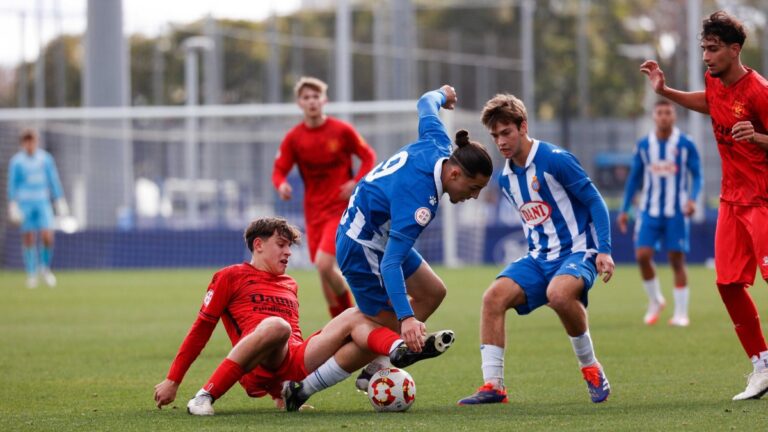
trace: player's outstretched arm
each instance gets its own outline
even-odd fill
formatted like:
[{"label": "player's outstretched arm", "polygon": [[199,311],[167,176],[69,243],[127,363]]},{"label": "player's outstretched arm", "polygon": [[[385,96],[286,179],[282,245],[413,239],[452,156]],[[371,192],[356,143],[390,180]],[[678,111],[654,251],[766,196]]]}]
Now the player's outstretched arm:
[{"label": "player's outstretched arm", "polygon": [[709,110],[704,91],[685,92],[671,88],[666,85],[665,77],[663,72],[656,61],[648,60],[640,65],[640,71],[648,76],[650,84],[656,93],[688,109],[696,111],[705,114],[709,114]]}]

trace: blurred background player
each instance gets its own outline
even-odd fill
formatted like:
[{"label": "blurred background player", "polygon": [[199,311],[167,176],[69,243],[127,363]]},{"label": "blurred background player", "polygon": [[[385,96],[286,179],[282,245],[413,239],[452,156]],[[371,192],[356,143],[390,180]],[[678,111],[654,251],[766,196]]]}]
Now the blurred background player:
[{"label": "blurred background player", "polygon": [[[27,288],[38,287],[38,273],[49,287],[56,286],[56,279],[50,268],[53,250],[54,237],[53,230],[55,221],[51,202],[53,198],[58,216],[67,216],[69,212],[54,159],[48,152],[38,147],[37,135],[32,130],[25,130],[20,137],[21,150],[11,158],[8,171],[8,185],[9,219],[12,223],[20,225],[22,236],[22,247],[23,259],[27,276]],[[41,246],[38,254],[36,234],[40,234]]]},{"label": "blurred background player", "polygon": [[427,357],[409,350],[397,333],[377,325],[367,319],[355,308],[348,309],[328,323],[323,329],[304,340],[299,325],[298,287],[294,279],[285,274],[293,244],[300,240],[300,232],[281,218],[262,218],[250,223],[243,237],[252,255],[251,262],[227,267],[217,272],[210,283],[197,318],[183,342],[165,380],[155,386],[154,398],[158,408],[173,402],[185,374],[209,340],[218,322],[222,318],[233,348],[200,391],[187,403],[188,413],[195,415],[214,415],[213,403],[239,381],[250,397],[260,397],[270,394],[282,407],[281,392],[284,380],[303,380],[311,372],[306,381],[291,391],[284,407],[291,411],[298,410],[307,398],[302,392],[321,390],[327,382],[343,380],[377,355],[388,355],[394,364],[404,367]]},{"label": "blurred background player", "polygon": [[674,313],[668,324],[678,326],[687,326],[689,322],[688,308],[689,300],[685,254],[689,251],[690,217],[696,211],[696,201],[702,185],[700,157],[694,143],[675,126],[676,116],[673,104],[667,100],[659,100],[652,109],[655,129],[637,143],[620,213],[617,217],[617,225],[622,233],[627,233],[628,213],[638,187],[642,184],[642,193],[637,215],[635,230],[636,257],[649,301],[644,321],[648,325],[655,325],[666,302],[662,294],[660,283],[656,275],[653,257],[659,244],[663,244],[674,273]]},{"label": "blurred background player", "polygon": [[711,116],[713,129],[722,161],[722,177],[720,202],[715,239],[715,264],[718,290],[731,319],[744,350],[753,363],[753,372],[748,375],[746,389],[732,398],[736,400],[758,399],[768,392],[768,346],[762,331],[758,311],[748,291],[754,282],[756,265],[764,280],[768,279],[768,80],[741,63],[740,54],[746,38],[744,27],[739,20],[723,11],[717,11],[703,21],[701,37],[703,60],[707,68],[705,75],[705,90],[689,92],[680,91],[666,86],[664,73],[655,61],[645,61],[639,69],[647,75],[655,92],[689,109]]},{"label": "blurred background player", "polygon": [[[324,114],[323,109],[327,101],[327,84],[317,78],[302,77],[295,86],[294,91],[297,103],[304,115],[303,121],[288,132],[281,144],[275,161],[272,179],[281,199],[288,200],[292,198],[292,188],[286,179],[293,166],[297,164],[305,187],[304,204],[306,233],[310,258],[318,270],[323,290],[332,318],[353,305],[349,289],[336,263],[335,252],[335,238],[339,220],[355,185],[373,166],[376,158],[375,152],[349,124]],[[356,155],[361,160],[357,174],[353,176],[352,155]]]},{"label": "blurred background player", "polygon": [[[418,140],[403,147],[394,155],[374,168],[358,185],[341,220],[337,237],[337,256],[340,267],[353,292],[359,309],[374,321],[400,333],[410,349],[418,352],[425,346],[431,350],[438,338],[452,339],[452,334],[433,334],[427,337],[424,321],[437,309],[446,294],[446,286],[412,246],[425,228],[434,220],[441,197],[446,193],[453,204],[477,197],[487,184],[492,173],[492,161],[484,146],[475,142],[470,142],[466,130],[456,134],[456,151],[451,152],[451,140],[438,114],[440,108],[453,109],[457,100],[455,88],[445,85],[438,90],[427,92],[418,101]],[[387,364],[375,361],[362,372],[356,383],[358,389],[365,389],[372,374]]]},{"label": "blurred background player", "polygon": [[502,192],[519,212],[529,247],[528,254],[508,265],[486,291],[483,297],[481,316],[481,355],[484,384],[472,395],[458,401],[458,405],[470,405],[508,402],[504,381],[505,319],[507,310],[514,308],[519,315],[526,315],[542,305],[549,305],[558,315],[571,341],[592,401],[596,403],[606,400],[610,393],[610,386],[602,367],[595,357],[587,316],[588,293],[598,273],[604,273],[604,283],[611,278],[614,268],[611,252],[609,213],[602,197],[573,155],[551,144],[528,137],[527,111],[522,101],[510,94],[499,94],[487,102],[482,113],[482,122],[489,130],[497,147],[506,160],[499,182]]}]

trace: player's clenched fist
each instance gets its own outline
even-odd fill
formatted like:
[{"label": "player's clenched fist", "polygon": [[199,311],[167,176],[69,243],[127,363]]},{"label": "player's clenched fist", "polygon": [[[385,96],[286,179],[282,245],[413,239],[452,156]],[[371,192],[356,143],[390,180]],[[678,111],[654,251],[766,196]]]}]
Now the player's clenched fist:
[{"label": "player's clenched fist", "polygon": [[166,379],[155,386],[154,399],[156,403],[156,406],[160,409],[162,406],[167,405],[174,401],[180,384],[168,379]]},{"label": "player's clenched fist", "polygon": [[443,108],[448,109],[454,109],[456,103],[458,99],[455,89],[451,86],[446,84],[439,89],[446,95],[446,102],[442,106]]}]

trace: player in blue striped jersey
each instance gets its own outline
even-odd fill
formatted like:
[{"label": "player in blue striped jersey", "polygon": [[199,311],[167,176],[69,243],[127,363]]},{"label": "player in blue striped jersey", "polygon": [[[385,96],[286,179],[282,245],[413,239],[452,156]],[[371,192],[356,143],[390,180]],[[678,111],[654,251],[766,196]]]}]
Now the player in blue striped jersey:
[{"label": "player in blue striped jersey", "polygon": [[611,255],[609,216],[603,199],[574,156],[560,147],[528,137],[527,111],[522,101],[510,94],[500,94],[487,102],[483,110],[482,122],[489,130],[500,152],[506,159],[499,183],[504,195],[518,209],[529,246],[529,253],[508,265],[486,291],[483,297],[481,319],[481,354],[484,383],[475,393],[459,401],[460,405],[508,402],[504,381],[505,318],[507,310],[513,308],[523,316],[544,305],[548,305],[557,313],[571,341],[592,401],[597,403],[606,400],[610,392],[610,386],[601,365],[596,359],[587,322],[587,295],[598,273],[603,275],[604,283],[610,279],[615,268]]},{"label": "player in blue striped jersey", "polygon": [[[447,84],[438,90],[425,93],[418,101],[418,140],[403,147],[394,155],[374,168],[357,186],[342,217],[336,239],[338,263],[352,291],[359,309],[379,324],[400,332],[408,347],[416,352],[434,347],[434,334],[427,337],[425,321],[437,308],[446,294],[446,286],[413,247],[420,234],[435,218],[440,200],[444,193],[455,203],[478,197],[482,188],[486,186],[492,173],[492,160],[482,144],[470,142],[466,130],[456,134],[457,149],[451,152],[451,139],[437,114],[440,108],[452,109],[457,101],[455,90]],[[359,389],[366,383],[363,375],[357,383]]]},{"label": "player in blue striped jersey", "polygon": [[[54,160],[50,153],[38,148],[37,135],[28,129],[22,133],[20,141],[23,149],[12,157],[9,164],[8,181],[9,221],[21,226],[23,257],[27,274],[27,286],[34,289],[37,285],[38,273],[43,276],[44,281],[51,287],[56,284],[56,278],[50,270],[53,242],[53,210],[51,206],[51,199],[55,200],[57,213],[63,217],[69,213]],[[43,243],[38,256],[35,235],[38,231]]]},{"label": "player in blue striped jersey", "polygon": [[621,211],[617,217],[617,225],[622,233],[627,232],[628,212],[638,188],[642,183],[641,199],[638,207],[635,234],[636,257],[649,301],[644,321],[648,325],[654,325],[666,303],[661,291],[660,283],[656,276],[653,257],[656,250],[662,243],[668,254],[668,258],[674,273],[674,313],[668,324],[678,326],[687,326],[689,322],[688,311],[689,293],[685,263],[685,255],[689,249],[689,217],[695,212],[697,199],[702,183],[699,154],[694,143],[675,126],[676,115],[672,103],[662,99],[656,103],[653,112],[655,129],[637,143],[632,166],[625,190]]}]

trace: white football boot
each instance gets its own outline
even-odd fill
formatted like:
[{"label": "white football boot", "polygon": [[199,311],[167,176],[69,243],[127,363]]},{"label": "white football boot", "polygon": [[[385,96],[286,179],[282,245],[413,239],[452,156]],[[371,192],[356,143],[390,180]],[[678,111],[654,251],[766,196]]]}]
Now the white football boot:
[{"label": "white football boot", "polygon": [[213,402],[213,399],[211,395],[203,390],[201,390],[187,403],[187,412],[192,415],[203,416],[210,416],[214,415],[214,410],[212,406]]},{"label": "white football boot", "polygon": [[768,369],[761,372],[754,372],[747,375],[747,387],[743,392],[738,394],[733,397],[733,401],[753,399],[760,399],[768,390]]},{"label": "white football boot", "polygon": [[56,286],[57,282],[57,280],[55,276],[51,271],[49,268],[44,268],[42,269],[41,269],[40,273],[46,285],[52,288]]}]

